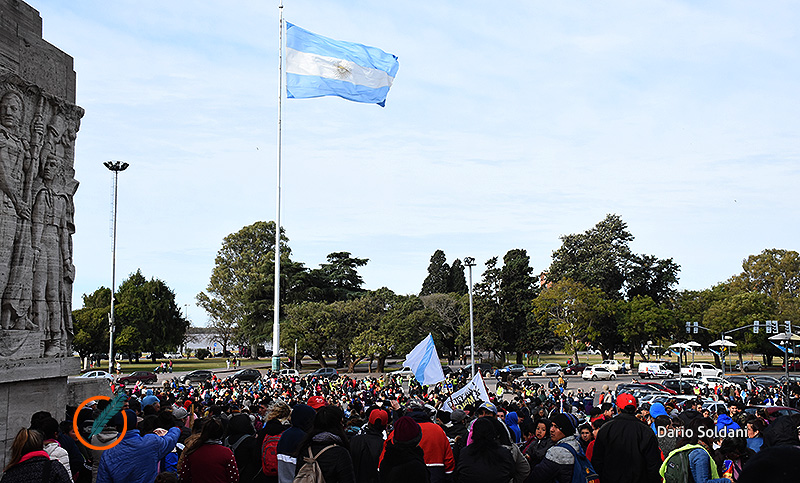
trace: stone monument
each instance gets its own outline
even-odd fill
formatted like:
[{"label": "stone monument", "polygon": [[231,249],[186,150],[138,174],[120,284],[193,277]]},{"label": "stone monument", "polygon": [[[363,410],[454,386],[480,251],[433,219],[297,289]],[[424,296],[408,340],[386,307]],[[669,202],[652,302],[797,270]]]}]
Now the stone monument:
[{"label": "stone monument", "polygon": [[20,0],[0,0],[0,462],[4,462],[13,439],[20,428],[28,427],[31,413],[41,410],[48,410],[59,420],[63,419],[67,397],[67,376],[79,372],[79,362],[72,354],[70,343],[73,334],[71,299],[75,270],[72,260],[72,235],[75,231],[73,197],[79,185],[74,176],[74,145],[83,110],[75,104],[76,77],[71,57],[42,39],[42,19],[35,9]]}]

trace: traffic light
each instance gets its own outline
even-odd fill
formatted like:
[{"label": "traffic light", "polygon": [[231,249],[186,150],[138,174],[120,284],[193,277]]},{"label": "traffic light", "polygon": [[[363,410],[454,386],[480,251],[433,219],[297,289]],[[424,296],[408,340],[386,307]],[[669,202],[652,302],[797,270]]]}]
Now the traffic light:
[{"label": "traffic light", "polygon": [[[768,321],[768,323],[772,326],[770,327],[773,334],[778,334],[778,321],[776,320]],[[770,329],[768,327],[768,334]]]},{"label": "traffic light", "polygon": [[791,321],[785,321],[785,333],[789,334],[792,332]]},{"label": "traffic light", "polygon": [[759,332],[759,321],[754,321],[753,326],[753,332],[754,334],[758,334]]},{"label": "traffic light", "polygon": [[691,333],[691,322],[687,321],[685,324],[687,333]]}]

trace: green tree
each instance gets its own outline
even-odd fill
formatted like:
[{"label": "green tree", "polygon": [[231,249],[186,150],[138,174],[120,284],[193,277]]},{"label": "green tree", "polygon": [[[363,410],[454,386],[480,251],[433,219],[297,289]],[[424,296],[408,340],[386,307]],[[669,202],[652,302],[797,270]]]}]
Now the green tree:
[{"label": "green tree", "polygon": [[604,307],[601,303],[603,295],[599,288],[587,287],[580,283],[568,279],[564,279],[545,287],[531,303],[531,323],[538,328],[544,328],[542,332],[548,330],[565,341],[565,350],[573,353],[576,362],[580,361],[578,351],[586,347],[587,341],[591,340],[595,331],[594,327]]},{"label": "green tree", "polygon": [[478,349],[491,351],[501,358],[505,358],[505,348],[501,330],[504,322],[502,316],[500,301],[501,269],[497,267],[498,257],[493,257],[485,262],[485,269],[481,277],[481,281],[475,284],[473,291],[473,310],[475,341],[476,348],[471,348],[477,353]]},{"label": "green tree", "polygon": [[450,268],[447,263],[445,253],[441,250],[436,250],[431,257],[428,269],[428,274],[423,283],[420,296],[436,293],[448,293],[450,275]]},{"label": "green tree", "polygon": [[109,288],[101,287],[92,293],[82,295],[83,307],[73,311],[74,325],[74,331],[75,335],[72,344],[74,349],[83,360],[84,369],[88,367],[88,358],[93,354],[108,351],[109,321],[108,317],[110,309],[111,292]]},{"label": "green tree", "polygon": [[650,298],[657,304],[661,304],[674,295],[674,285],[678,283],[678,274],[680,270],[680,266],[674,263],[672,259],[659,259],[655,256],[645,255],[631,255],[625,282],[627,299],[632,300],[639,296],[646,296]]},{"label": "green tree", "polygon": [[627,264],[631,257],[629,244],[634,238],[627,230],[627,224],[617,215],[608,214],[606,218],[584,233],[561,236],[562,246],[553,252],[551,264],[547,278],[549,282],[568,278],[589,287],[599,287],[610,299],[622,299],[621,290],[626,280]]},{"label": "green tree", "polygon": [[439,350],[441,355],[449,354],[451,358],[455,357],[457,353],[456,343],[461,327],[468,323],[468,302],[464,296],[460,296],[455,293],[450,293],[444,294],[439,293],[422,296],[420,298],[424,307],[434,313],[437,317],[436,329],[432,332],[437,333],[442,343]]},{"label": "green tree", "polygon": [[459,295],[464,295],[468,294],[468,287],[465,275],[465,269],[460,259],[455,259],[450,267],[450,271],[448,279],[448,293],[455,293]]},{"label": "green tree", "polygon": [[137,351],[162,352],[174,351],[183,341],[190,324],[183,316],[175,300],[175,293],[162,281],[155,278],[148,280],[138,270],[122,283],[118,291],[115,317],[121,328],[115,344],[126,352]]},{"label": "green tree", "polygon": [[[198,305],[205,309],[212,320],[218,320],[236,326],[240,335],[251,345],[251,354],[256,355],[256,345],[268,339],[271,333],[268,314],[272,308],[271,293],[274,281],[275,222],[259,221],[225,237],[215,260],[215,264],[206,291],[197,295]],[[290,266],[288,240],[281,228],[281,278],[282,286],[291,286],[288,282],[284,285],[285,269],[293,268],[294,274],[305,272],[299,266]],[[286,289],[281,289],[282,297]]]},{"label": "green tree", "polygon": [[[775,318],[777,310],[777,303],[766,294],[753,292],[738,293],[729,289],[726,295],[713,302],[707,311],[704,320],[704,326],[708,327],[717,338],[723,332],[752,324],[756,320],[762,321]],[[742,330],[731,334],[737,346],[740,363],[742,359],[742,352],[759,348],[765,353],[771,352],[773,348],[766,339],[765,333],[754,337],[751,330]]]},{"label": "green tree", "polygon": [[639,353],[646,360],[643,350],[648,341],[652,340],[667,339],[670,335],[675,333],[677,329],[673,315],[670,310],[660,307],[651,297],[644,295],[637,295],[631,300],[626,302],[622,301],[616,302],[622,307],[623,315],[620,319],[619,333],[622,334],[623,341],[628,345],[628,351],[630,359],[630,366],[633,367],[635,353]]},{"label": "green tree", "polygon": [[503,325],[497,329],[501,330],[501,336],[506,351],[516,353],[516,364],[522,364],[523,354],[527,349],[527,339],[525,335],[527,327],[527,315],[530,311],[532,301],[536,295],[529,257],[524,249],[512,249],[507,252],[503,259],[504,264],[500,272],[500,281],[499,300]]},{"label": "green tree", "polygon": [[800,254],[795,251],[779,249],[766,249],[757,255],[750,255],[742,264],[743,271],[730,280],[731,289],[738,292],[751,292],[764,294],[771,298],[776,305],[777,312],[775,316],[782,320],[789,320],[800,323]]},{"label": "green tree", "polygon": [[328,263],[321,264],[319,269],[311,270],[310,276],[312,281],[307,290],[315,292],[311,299],[329,302],[352,299],[360,296],[366,292],[362,287],[364,282],[357,269],[364,266],[368,263],[368,259],[354,258],[350,252],[334,252],[327,256]]}]

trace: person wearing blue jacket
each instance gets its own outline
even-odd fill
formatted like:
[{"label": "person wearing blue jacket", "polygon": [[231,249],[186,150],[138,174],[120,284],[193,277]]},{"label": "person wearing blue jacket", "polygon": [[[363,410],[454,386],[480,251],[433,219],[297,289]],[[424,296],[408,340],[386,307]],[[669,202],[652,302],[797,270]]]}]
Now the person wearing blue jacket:
[{"label": "person wearing blue jacket", "polygon": [[505,424],[510,430],[513,439],[512,443],[519,443],[521,440],[521,430],[519,426],[519,418],[516,412],[511,411],[507,414],[505,418]]},{"label": "person wearing blue jacket", "polygon": [[715,427],[718,434],[727,433],[731,431],[741,429],[740,425],[733,421],[734,420],[730,417],[725,409],[720,409],[717,419]]},{"label": "person wearing blue jacket", "polygon": [[103,452],[98,470],[97,483],[153,483],[158,473],[158,462],[174,449],[180,434],[180,429],[176,427],[170,428],[165,436],[158,436],[152,433],[144,436],[140,435],[137,425],[136,413],[129,409],[117,414],[114,419],[114,423],[121,432],[123,425],[123,416],[127,421],[127,430],[122,440],[115,446]]}]

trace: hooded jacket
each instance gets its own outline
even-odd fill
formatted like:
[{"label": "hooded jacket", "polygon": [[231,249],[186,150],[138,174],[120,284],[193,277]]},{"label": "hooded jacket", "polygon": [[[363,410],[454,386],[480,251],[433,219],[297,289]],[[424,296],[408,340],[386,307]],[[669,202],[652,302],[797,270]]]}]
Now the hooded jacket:
[{"label": "hooded jacket", "polygon": [[298,404],[293,409],[290,416],[291,427],[282,433],[276,448],[278,461],[278,479],[279,483],[290,483],[294,480],[296,465],[296,459],[293,455],[302,442],[311,426],[316,413],[314,409],[304,404]]},{"label": "hooded jacket", "polygon": [[566,444],[570,446],[577,452],[582,451],[579,443],[574,435],[570,435],[560,440],[548,449],[544,459],[532,469],[530,474],[525,482],[546,483],[554,482],[563,483],[569,483],[572,481],[575,459],[567,449],[557,446],[560,444]]},{"label": "hooded jacket", "polygon": [[658,472],[661,465],[661,453],[655,433],[644,423],[631,414],[623,412],[601,426],[594,444],[591,463],[602,481],[624,481],[634,483],[661,483],[661,478]]},{"label": "hooded jacket", "polygon": [[[421,425],[422,438],[418,446],[423,449],[425,462],[430,471],[431,483],[438,483],[446,481],[447,475],[452,474],[455,469],[455,462],[449,441],[442,428],[431,421],[427,415],[421,411],[413,411],[405,414]],[[388,435],[387,443],[393,440],[393,432]],[[384,455],[385,454],[381,454],[381,461]]]},{"label": "hooded jacket", "polygon": [[519,443],[521,440],[521,430],[518,423],[519,419],[517,413],[512,411],[507,414],[505,418],[505,422],[508,427],[511,431],[511,435],[513,439],[512,443]]},{"label": "hooded jacket", "polygon": [[730,416],[726,414],[723,414],[718,416],[716,424],[716,428],[717,432],[737,430],[742,428],[735,422],[734,422]]}]

